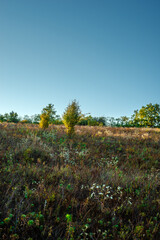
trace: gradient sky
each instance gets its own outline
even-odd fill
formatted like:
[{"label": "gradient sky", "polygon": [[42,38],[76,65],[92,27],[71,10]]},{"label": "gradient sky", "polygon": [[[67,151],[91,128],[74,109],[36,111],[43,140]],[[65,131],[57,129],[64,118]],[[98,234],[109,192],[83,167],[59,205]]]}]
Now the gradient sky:
[{"label": "gradient sky", "polygon": [[131,116],[134,110],[139,109],[144,105],[151,103],[156,103],[160,104],[160,0],[0,0],[0,114],[8,113],[13,110],[21,116],[41,113],[42,108],[50,103],[54,104],[57,114],[61,115],[66,107],[73,99],[77,99],[83,113],[90,113],[94,116],[111,116],[116,117],[125,116]]}]

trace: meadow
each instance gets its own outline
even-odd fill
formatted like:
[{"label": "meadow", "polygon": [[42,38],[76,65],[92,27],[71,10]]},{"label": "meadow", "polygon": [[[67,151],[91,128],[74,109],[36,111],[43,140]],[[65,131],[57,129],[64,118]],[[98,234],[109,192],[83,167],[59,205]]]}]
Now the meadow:
[{"label": "meadow", "polygon": [[131,128],[75,126],[75,135],[70,139],[68,138],[63,125],[56,126],[51,124],[46,130],[40,129],[38,125],[17,123],[0,123],[0,239],[7,240],[63,240],[100,240],[104,239],[119,240],[160,239],[160,129],[152,128]]}]

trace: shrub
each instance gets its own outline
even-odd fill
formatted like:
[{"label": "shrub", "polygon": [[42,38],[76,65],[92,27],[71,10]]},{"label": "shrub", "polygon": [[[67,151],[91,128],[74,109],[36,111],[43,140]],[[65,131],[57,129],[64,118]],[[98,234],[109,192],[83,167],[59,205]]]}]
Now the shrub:
[{"label": "shrub", "polygon": [[44,129],[48,128],[49,124],[49,115],[45,113],[42,113],[40,116],[40,120],[41,118],[39,125],[40,128]]},{"label": "shrub", "polygon": [[23,120],[21,120],[20,123],[24,124],[29,123],[31,122],[29,122],[25,119]]},{"label": "shrub", "polygon": [[42,114],[46,114],[48,116],[49,120],[48,119],[50,125],[52,123],[55,121],[56,117],[55,113],[56,115],[56,110],[54,109],[54,105],[52,104],[48,104],[44,109],[43,107]]},{"label": "shrub", "polygon": [[75,100],[70,104],[69,104],[64,113],[62,117],[62,120],[66,128],[67,133],[70,138],[73,135],[74,131],[74,127],[79,121],[81,117],[81,113],[80,108],[76,100]]}]

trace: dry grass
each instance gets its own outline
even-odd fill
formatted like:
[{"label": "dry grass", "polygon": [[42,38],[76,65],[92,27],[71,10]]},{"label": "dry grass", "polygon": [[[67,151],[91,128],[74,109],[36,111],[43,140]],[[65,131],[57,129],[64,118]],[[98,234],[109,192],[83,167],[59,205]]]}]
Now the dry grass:
[{"label": "dry grass", "polygon": [[76,134],[72,139],[68,139],[66,135],[64,126],[51,126],[46,130],[39,129],[37,125],[27,124],[12,124],[4,123],[0,125],[0,174],[1,178],[0,185],[1,206],[0,207],[0,239],[10,240],[19,239],[33,240],[68,239],[92,239],[96,240],[107,239],[149,239],[160,239],[160,133],[159,129],[150,129],[98,127],[92,127],[76,126]]}]

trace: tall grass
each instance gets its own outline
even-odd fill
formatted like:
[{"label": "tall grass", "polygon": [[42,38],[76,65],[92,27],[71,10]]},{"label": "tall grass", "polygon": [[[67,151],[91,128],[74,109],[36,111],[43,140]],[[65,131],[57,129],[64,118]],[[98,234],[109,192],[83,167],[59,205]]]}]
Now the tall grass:
[{"label": "tall grass", "polygon": [[160,131],[155,129],[118,128],[104,127],[88,127],[76,126],[75,130],[76,134],[73,139],[68,139],[64,126],[51,126],[45,130],[40,129],[36,126],[31,124],[9,124],[5,123],[0,125],[0,222],[0,239],[40,240],[61,239],[100,239],[125,239],[160,239],[160,146]]}]

